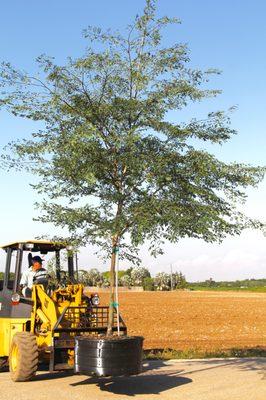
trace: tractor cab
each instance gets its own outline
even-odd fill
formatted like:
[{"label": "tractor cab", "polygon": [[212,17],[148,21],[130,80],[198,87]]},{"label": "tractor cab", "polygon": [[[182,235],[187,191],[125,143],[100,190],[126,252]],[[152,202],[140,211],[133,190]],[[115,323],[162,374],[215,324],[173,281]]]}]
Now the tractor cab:
[{"label": "tractor cab", "polygon": [[[48,255],[55,256],[55,266],[57,286],[59,287],[66,286],[66,283],[75,284],[78,272],[76,270],[76,278],[74,270],[73,250],[71,246],[67,246],[63,244],[45,240],[30,240],[11,243],[3,246],[2,247],[6,254],[6,258],[4,275],[4,279],[0,281],[0,318],[29,318],[32,310],[32,302],[29,298],[31,295],[31,290],[29,295],[26,296],[21,293],[20,281],[22,273],[23,260],[26,261],[26,268],[31,268],[31,262],[33,255],[38,254],[42,256]],[[67,250],[67,273],[61,269],[60,256],[60,251]],[[25,260],[25,255],[27,259]],[[40,283],[44,282],[36,282]]]},{"label": "tractor cab", "polygon": [[[28,254],[28,267],[31,268],[31,263],[32,255],[38,253],[41,255],[51,254],[55,255],[56,273],[56,278],[59,284],[62,279],[62,274],[68,282],[74,283],[77,277],[77,270],[75,275],[74,268],[73,251],[71,246],[66,246],[62,244],[44,240],[30,240],[32,241],[16,242],[2,246],[2,248],[6,253],[6,259],[4,275],[4,279],[0,281],[0,291],[16,293],[20,291],[20,282],[22,269],[23,257],[26,251]],[[60,261],[60,251],[64,249],[67,250],[68,269],[67,274],[61,270]]]}]

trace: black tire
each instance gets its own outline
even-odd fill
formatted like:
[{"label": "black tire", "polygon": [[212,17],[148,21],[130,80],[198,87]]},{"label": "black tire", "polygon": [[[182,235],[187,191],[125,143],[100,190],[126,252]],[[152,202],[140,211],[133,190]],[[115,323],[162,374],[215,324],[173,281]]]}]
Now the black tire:
[{"label": "black tire", "polygon": [[16,382],[21,382],[30,380],[36,373],[38,365],[38,349],[35,336],[29,332],[19,332],[14,335],[11,344],[9,358],[9,368],[11,375],[11,379]]},{"label": "black tire", "polygon": [[138,336],[130,337],[93,338],[82,336],[75,338],[75,372],[87,375],[108,376],[120,376],[135,375],[140,373],[142,369],[142,350],[143,338]]}]

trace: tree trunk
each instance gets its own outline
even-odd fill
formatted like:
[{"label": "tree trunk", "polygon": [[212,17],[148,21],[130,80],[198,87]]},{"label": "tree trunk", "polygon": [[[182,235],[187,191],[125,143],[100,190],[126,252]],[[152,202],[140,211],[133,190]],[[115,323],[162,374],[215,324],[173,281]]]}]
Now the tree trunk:
[{"label": "tree trunk", "polygon": [[108,321],[107,332],[107,336],[111,336],[113,332],[112,329],[114,321],[114,311],[115,303],[114,305],[115,299],[115,281],[116,261],[116,254],[118,241],[118,237],[116,235],[112,240],[112,253],[110,271],[110,297],[109,304]]}]

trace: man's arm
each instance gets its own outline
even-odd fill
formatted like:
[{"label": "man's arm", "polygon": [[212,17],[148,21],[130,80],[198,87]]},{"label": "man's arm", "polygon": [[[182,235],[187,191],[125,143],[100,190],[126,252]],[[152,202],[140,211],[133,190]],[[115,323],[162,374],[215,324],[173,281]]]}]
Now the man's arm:
[{"label": "man's arm", "polygon": [[28,286],[28,271],[24,271],[24,273],[22,275],[20,282],[20,286]]}]

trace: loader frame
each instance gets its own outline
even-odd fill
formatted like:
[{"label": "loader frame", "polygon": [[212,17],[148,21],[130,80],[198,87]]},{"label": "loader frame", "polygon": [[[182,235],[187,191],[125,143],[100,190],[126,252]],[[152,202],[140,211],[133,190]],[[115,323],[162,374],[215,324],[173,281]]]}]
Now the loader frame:
[{"label": "loader frame", "polygon": [[[68,283],[60,286],[60,250],[65,249],[66,245],[45,241],[29,241],[10,244],[2,248],[6,251],[6,266],[3,284],[0,293],[0,365],[8,359],[13,336],[20,332],[28,332],[35,336],[41,360],[48,362],[50,371],[74,368],[74,346],[75,336],[86,335],[98,335],[107,333],[108,313],[109,306],[93,306],[89,297],[84,295],[84,286],[78,283],[75,274],[73,260],[73,252],[68,251]],[[19,292],[19,281],[20,281],[23,252],[28,250],[30,244],[31,251],[46,254],[54,251],[56,258],[56,276],[59,282],[58,287],[49,293],[42,285],[34,285],[31,298],[21,297],[17,305],[12,304],[12,295]],[[113,332],[120,330],[123,334],[127,334],[127,328],[122,318],[115,307],[114,317]],[[16,252],[15,275],[14,280],[10,282],[10,266],[13,252]]]}]

